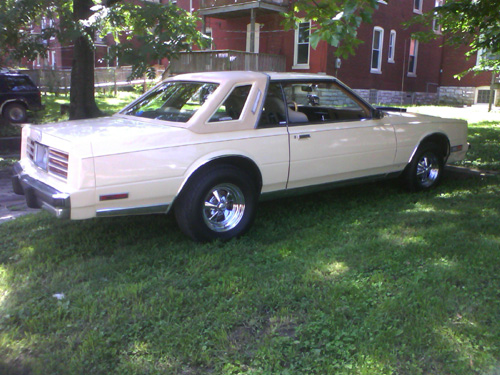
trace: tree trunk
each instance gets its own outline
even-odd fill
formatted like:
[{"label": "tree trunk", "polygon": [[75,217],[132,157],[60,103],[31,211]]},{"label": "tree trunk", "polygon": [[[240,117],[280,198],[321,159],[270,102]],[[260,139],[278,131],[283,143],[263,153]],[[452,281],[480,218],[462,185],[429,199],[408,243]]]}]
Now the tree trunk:
[{"label": "tree trunk", "polygon": [[[71,75],[70,104],[69,115],[70,119],[77,119],[97,117],[102,114],[95,101],[94,84],[94,70],[95,64],[94,51],[94,47],[90,41],[94,39],[93,30],[89,28],[84,31],[88,35],[83,35],[77,38],[74,42],[74,51]],[[81,20],[86,19],[92,14],[91,7],[94,6],[93,0],[74,0],[73,4],[74,6],[73,16],[75,20]]]}]

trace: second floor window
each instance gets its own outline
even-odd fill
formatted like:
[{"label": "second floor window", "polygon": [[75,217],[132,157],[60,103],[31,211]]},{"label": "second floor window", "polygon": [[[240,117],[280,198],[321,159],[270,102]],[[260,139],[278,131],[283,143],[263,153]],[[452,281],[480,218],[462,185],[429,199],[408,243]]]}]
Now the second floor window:
[{"label": "second floor window", "polygon": [[418,41],[413,39],[411,39],[410,44],[409,56],[408,71],[408,76],[416,76],[417,63],[418,51]]},{"label": "second floor window", "polygon": [[384,30],[379,27],[375,27],[373,33],[372,51],[371,66],[370,73],[381,73],[382,58],[383,38],[384,34]]},{"label": "second floor window", "polygon": [[[437,33],[441,33],[441,28],[437,14],[435,12],[435,17],[433,20],[432,27],[434,32]],[[435,7],[439,7],[443,5],[444,1],[445,0],[435,0]]]},{"label": "second floor window", "polygon": [[309,41],[310,31],[310,22],[300,22],[295,32],[295,41],[294,62],[294,66],[307,68],[309,64],[309,57],[310,45]]},{"label": "second floor window", "polygon": [[394,59],[395,54],[396,36],[396,32],[395,30],[391,30],[389,39],[388,56],[388,62],[393,63],[395,62],[395,57]]},{"label": "second floor window", "polygon": [[416,13],[422,13],[423,4],[423,0],[414,0],[414,6],[413,11]]}]

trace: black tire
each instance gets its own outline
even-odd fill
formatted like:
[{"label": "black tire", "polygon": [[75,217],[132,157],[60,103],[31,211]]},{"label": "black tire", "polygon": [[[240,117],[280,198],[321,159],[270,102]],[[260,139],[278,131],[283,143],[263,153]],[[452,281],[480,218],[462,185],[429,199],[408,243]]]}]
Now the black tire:
[{"label": "black tire", "polygon": [[27,118],[27,111],[26,106],[20,103],[10,103],[5,106],[5,107],[3,111],[3,115],[6,120],[12,123],[16,123],[25,122]]},{"label": "black tire", "polygon": [[196,241],[210,241],[218,239],[225,240],[242,235],[249,229],[253,222],[255,216],[258,194],[255,183],[248,174],[232,165],[216,165],[204,169],[196,173],[188,182],[175,202],[175,214],[178,224],[182,231]]},{"label": "black tire", "polygon": [[424,143],[419,147],[405,171],[403,176],[406,187],[411,191],[424,191],[429,190],[438,185],[442,177],[444,166],[444,158],[442,150],[435,143]]}]

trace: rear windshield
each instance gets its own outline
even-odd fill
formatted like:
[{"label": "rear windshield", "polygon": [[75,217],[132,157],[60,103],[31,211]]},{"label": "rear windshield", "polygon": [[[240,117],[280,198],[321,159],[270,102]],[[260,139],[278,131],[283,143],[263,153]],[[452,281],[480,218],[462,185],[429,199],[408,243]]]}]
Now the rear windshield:
[{"label": "rear windshield", "polygon": [[131,106],[124,109],[120,113],[134,116],[150,118],[167,121],[180,122],[187,122],[201,107],[218,86],[218,84],[202,82],[167,82],[152,91],[147,93]]},{"label": "rear windshield", "polygon": [[36,90],[36,87],[29,77],[25,76],[2,76],[0,79],[2,83],[2,87],[10,91],[29,91]]}]

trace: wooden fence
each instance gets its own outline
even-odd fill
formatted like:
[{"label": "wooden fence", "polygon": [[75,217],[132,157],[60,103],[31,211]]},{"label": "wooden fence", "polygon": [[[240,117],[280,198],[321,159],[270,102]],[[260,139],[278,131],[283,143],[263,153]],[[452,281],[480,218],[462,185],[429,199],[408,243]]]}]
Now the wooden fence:
[{"label": "wooden fence", "polygon": [[[109,90],[116,90],[120,87],[154,82],[160,79],[164,71],[163,69],[158,69],[156,73],[157,75],[155,79],[148,79],[144,78],[129,80],[132,70],[130,67],[112,67],[108,68],[95,68],[95,85],[96,89]],[[27,70],[22,72],[29,75],[42,92],[63,93],[69,92],[71,79],[71,69],[37,69],[35,70]]]}]

